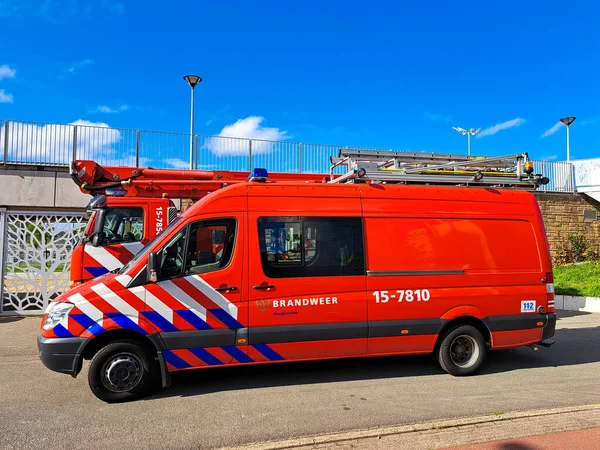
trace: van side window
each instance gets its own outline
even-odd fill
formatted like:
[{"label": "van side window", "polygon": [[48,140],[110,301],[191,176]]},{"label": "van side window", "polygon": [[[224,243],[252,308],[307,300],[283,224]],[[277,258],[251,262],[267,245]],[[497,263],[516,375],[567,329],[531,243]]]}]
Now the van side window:
[{"label": "van side window", "polygon": [[184,254],[186,237],[187,231],[189,227],[187,227],[182,230],[164,246],[159,255],[161,266],[160,274],[159,278],[163,280],[173,278],[181,275],[181,273],[184,261]]},{"label": "van side window", "polygon": [[234,247],[236,222],[234,219],[219,219],[194,222],[190,227],[186,258],[185,275],[199,274],[218,270],[227,266],[231,259]]},{"label": "van side window", "polygon": [[294,265],[301,265],[302,261],[301,248],[301,222],[270,222],[265,225],[264,232],[264,237],[266,246],[268,262],[273,264]]},{"label": "van side window", "polygon": [[365,271],[362,223],[361,218],[319,217],[262,217],[258,219],[259,241],[263,271],[269,278],[364,275]]},{"label": "van side window", "polygon": [[176,277],[211,272],[226,267],[231,260],[235,241],[236,219],[216,219],[195,222],[189,225],[166,244],[160,253],[161,269],[159,278],[163,280]]}]

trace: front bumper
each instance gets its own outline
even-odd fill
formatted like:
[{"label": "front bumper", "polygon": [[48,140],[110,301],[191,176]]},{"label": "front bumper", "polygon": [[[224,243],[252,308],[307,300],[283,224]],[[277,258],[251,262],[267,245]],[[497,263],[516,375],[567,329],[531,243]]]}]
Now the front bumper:
[{"label": "front bumper", "polygon": [[81,369],[83,348],[89,339],[76,337],[62,338],[46,338],[39,334],[38,337],[38,348],[40,360],[50,370],[71,375],[76,376]]}]

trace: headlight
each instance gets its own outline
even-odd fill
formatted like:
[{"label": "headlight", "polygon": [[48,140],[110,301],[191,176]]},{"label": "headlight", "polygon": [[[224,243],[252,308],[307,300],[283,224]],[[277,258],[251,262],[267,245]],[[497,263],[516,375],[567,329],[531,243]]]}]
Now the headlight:
[{"label": "headlight", "polygon": [[46,316],[45,321],[43,327],[44,330],[51,330],[71,311],[74,306],[74,304],[66,302],[54,302],[50,303],[46,311]]}]

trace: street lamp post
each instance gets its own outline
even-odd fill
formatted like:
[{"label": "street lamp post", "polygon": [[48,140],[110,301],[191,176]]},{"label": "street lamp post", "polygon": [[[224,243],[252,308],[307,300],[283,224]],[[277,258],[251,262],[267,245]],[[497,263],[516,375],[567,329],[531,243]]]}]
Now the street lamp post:
[{"label": "street lamp post", "polygon": [[567,148],[566,146],[567,162],[571,161],[570,160],[570,134],[569,136],[570,125],[575,121],[576,117],[564,117],[566,118],[561,118],[560,121],[561,122],[567,127]]},{"label": "street lamp post", "polygon": [[194,129],[194,89],[197,84],[202,81],[201,77],[193,75],[187,75],[182,78],[188,83],[191,88],[191,107],[190,130],[190,169],[193,169],[193,151]]},{"label": "street lamp post", "polygon": [[481,127],[476,130],[474,130],[474,128],[467,130],[460,127],[452,127],[453,130],[464,136],[466,135],[467,136],[468,144],[468,156],[470,156],[470,137],[478,134],[481,130]]}]

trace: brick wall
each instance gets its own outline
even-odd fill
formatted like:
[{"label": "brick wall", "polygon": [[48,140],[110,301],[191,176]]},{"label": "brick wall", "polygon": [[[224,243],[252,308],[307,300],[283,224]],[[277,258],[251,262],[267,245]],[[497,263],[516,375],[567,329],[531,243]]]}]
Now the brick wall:
[{"label": "brick wall", "polygon": [[181,211],[184,211],[188,208],[193,204],[193,200],[191,199],[182,199],[181,202]]},{"label": "brick wall", "polygon": [[600,211],[600,203],[583,194],[562,194],[544,193],[540,192],[535,194],[543,216],[547,234],[551,249],[552,256],[555,256],[556,249],[559,243],[567,239],[568,234],[575,233],[579,230],[583,231],[585,237],[588,245],[593,247],[600,252],[600,220],[584,220],[584,210],[595,210]]}]

